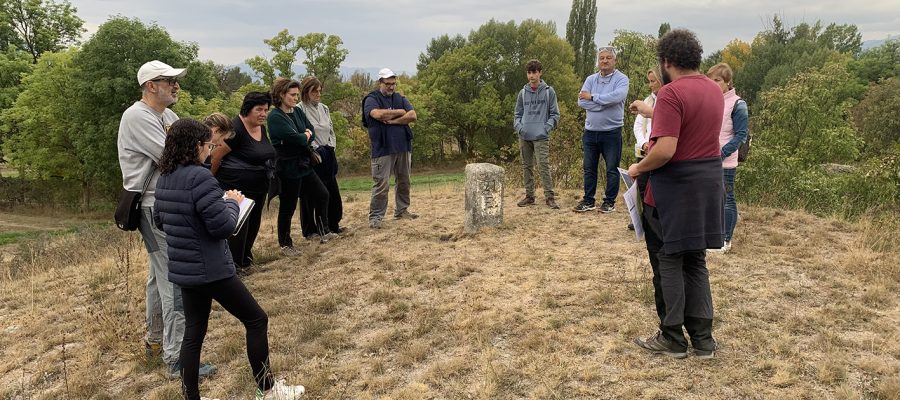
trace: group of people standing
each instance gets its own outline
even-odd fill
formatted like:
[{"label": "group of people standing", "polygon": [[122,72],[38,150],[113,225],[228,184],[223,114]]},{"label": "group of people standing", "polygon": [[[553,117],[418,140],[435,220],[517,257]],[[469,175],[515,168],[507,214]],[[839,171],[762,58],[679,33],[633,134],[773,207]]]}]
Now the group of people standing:
[{"label": "group of people standing", "polygon": [[[660,320],[659,332],[647,338],[636,338],[635,343],[643,349],[680,358],[686,357],[688,348],[693,347],[695,356],[711,359],[717,347],[712,335],[712,303],[705,257],[707,251],[724,253],[730,250],[738,215],[734,193],[734,179],[738,164],[737,150],[747,137],[748,112],[746,103],[737,96],[733,84],[733,72],[727,64],[716,64],[704,76],[699,70],[703,50],[694,34],[686,30],[673,30],[660,39],[657,50],[659,64],[646,72],[651,93],[646,99],[633,101],[627,108],[636,115],[634,126],[636,163],[630,166],[628,173],[637,182],[643,207],[641,223],[652,269],[657,312]],[[629,88],[629,78],[616,69],[616,48],[605,46],[598,49],[598,72],[587,77],[578,96],[578,105],[587,112],[582,139],[584,184],[584,196],[573,209],[578,213],[596,209],[597,172],[601,156],[605,162],[606,186],[600,207],[602,213],[613,213],[619,189],[619,165],[621,161],[625,102]],[[524,173],[525,197],[516,204],[521,207],[535,205],[533,169],[538,164],[547,207],[558,209],[549,164],[549,133],[558,123],[560,117],[554,90],[541,79],[541,62],[532,59],[526,66],[527,83],[517,96],[513,129],[518,134]],[[690,341],[685,340],[683,329],[687,331]]]},{"label": "group of people standing", "polygon": [[[263,206],[274,197],[279,197],[277,232],[281,252],[288,257],[298,255],[290,233],[298,199],[301,203],[301,231],[304,237],[325,241],[339,237],[343,210],[337,182],[336,138],[328,107],[321,103],[323,84],[313,76],[300,81],[287,78],[276,79],[269,93],[247,92],[237,117],[215,113],[200,121],[179,118],[168,107],[176,101],[185,70],[154,60],[140,67],[137,76],[142,95],[122,116],[117,142],[124,189],[139,190],[146,181],[139,229],[149,257],[145,346],[149,356],[161,355],[172,377],[182,377],[184,397],[199,400],[198,378],[215,373],[216,367],[199,361],[213,298],[247,327],[247,354],[257,387],[256,399],[293,399],[301,397],[305,388],[274,380],[268,359],[267,316],[237,275],[254,264],[253,246],[260,228]],[[660,64],[647,72],[651,93],[645,100],[632,102],[628,108],[637,115],[634,126],[636,162],[627,172],[637,180],[644,207],[641,220],[652,271],[659,330],[654,336],[634,340],[643,349],[683,359],[691,346],[698,358],[712,357],[717,347],[712,335],[712,303],[705,257],[707,249],[729,250],[737,215],[733,189],[737,161],[736,150],[747,135],[747,106],[734,92],[732,71],[727,64],[717,64],[705,76],[699,72],[702,49],[692,32],[675,29],[660,39],[657,51]],[[408,125],[418,118],[410,102],[396,91],[397,75],[387,68],[379,71],[378,87],[362,99],[362,120],[371,141],[373,187],[368,218],[369,228],[382,229],[387,211],[389,180],[393,174],[396,181],[394,219],[414,219],[418,216],[410,211],[410,169],[413,133]],[[597,172],[601,155],[606,167],[606,185],[600,207],[602,213],[614,212],[618,193],[624,117],[629,78],[616,69],[616,48],[602,46],[598,52],[598,72],[588,77],[578,95],[578,105],[586,111],[583,136],[584,195],[573,210],[582,213],[596,209]],[[534,164],[538,165],[547,207],[558,209],[549,166],[549,137],[560,121],[556,91],[542,79],[542,64],[536,59],[526,63],[527,82],[517,97],[513,127],[518,136],[524,170],[525,196],[517,205],[524,207],[535,204]],[[257,202],[248,219],[236,233],[239,205],[246,197]]]},{"label": "group of people standing", "polygon": [[[199,361],[213,299],[244,324],[247,332],[247,354],[257,387],[256,399],[298,399],[305,391],[304,387],[275,380],[270,368],[267,332],[268,317],[239,278],[254,265],[253,246],[259,232],[263,210],[274,197],[279,197],[277,223],[278,243],[283,256],[298,256],[290,230],[300,200],[302,236],[324,242],[337,238],[348,229],[342,226],[343,208],[337,180],[336,136],[328,107],[321,102],[323,83],[313,76],[300,80],[276,78],[269,93],[250,92],[245,95],[238,115],[232,118],[216,112],[199,121],[179,118],[169,107],[177,101],[181,79],[187,71],[155,60],[142,65],[136,74],[142,97],[122,114],[117,142],[124,189],[142,192],[139,230],[150,259],[146,290],[146,320],[148,331],[144,340],[148,358],[161,357],[171,378],[181,377],[184,398],[200,399],[198,379],[216,373],[216,366]],[[371,228],[380,228],[387,208],[390,175],[397,177],[395,219],[418,217],[410,211],[409,178],[412,132],[408,125],[416,120],[416,113],[407,99],[395,92],[397,76],[386,67],[379,72],[378,88],[364,97],[364,119],[372,144],[373,189],[369,219]],[[240,204],[247,198],[256,202],[245,222],[239,225]]]}]

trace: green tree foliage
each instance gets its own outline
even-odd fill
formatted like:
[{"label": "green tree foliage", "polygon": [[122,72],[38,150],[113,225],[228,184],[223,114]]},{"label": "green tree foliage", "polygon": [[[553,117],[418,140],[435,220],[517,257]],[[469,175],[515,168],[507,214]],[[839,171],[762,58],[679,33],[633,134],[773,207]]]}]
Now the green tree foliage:
[{"label": "green tree foliage", "polygon": [[[22,78],[30,74],[34,66],[30,57],[27,53],[17,50],[13,47],[10,47],[0,53],[0,113],[9,108],[13,105],[22,88],[20,87]],[[6,136],[13,133],[16,129],[15,124],[13,124],[4,117],[0,122],[0,162],[3,158],[3,143]]]},{"label": "green tree foliage", "polygon": [[335,35],[327,35],[324,33],[310,33],[306,35],[297,37],[297,46],[304,51],[306,58],[303,62],[307,68],[307,74],[315,76],[324,84],[331,84],[341,81],[339,70],[340,65],[346,58],[350,51],[342,48],[343,42],[339,36]]},{"label": "green tree foliage", "polygon": [[861,143],[849,119],[851,109],[864,88],[855,82],[844,64],[834,63],[798,74],[792,78],[783,86],[774,88],[763,95],[764,107],[758,117],[758,123],[766,128],[756,137],[771,148],[776,148],[786,156],[796,158],[806,165],[834,162],[842,163],[857,160]]},{"label": "green tree foliage", "polygon": [[[427,63],[427,68],[418,72],[422,84],[409,92],[419,96],[417,108],[421,121],[416,125],[417,142],[427,143],[431,154],[444,154],[445,147],[469,157],[500,160],[509,158],[514,153],[510,151],[516,140],[511,128],[516,95],[526,82],[524,67],[528,60],[534,58],[542,61],[544,79],[556,89],[560,102],[574,102],[579,84],[573,70],[574,53],[570,45],[556,35],[554,23],[528,20],[517,25],[512,21],[504,23],[492,20],[471,32],[463,46],[445,52],[433,51],[431,55],[441,55]],[[439,138],[427,138],[428,135],[450,135],[454,140],[446,145]],[[423,112],[428,114],[428,119],[422,118]]]},{"label": "green tree foliage", "polygon": [[893,39],[886,42],[878,47],[863,51],[857,59],[850,63],[849,69],[859,78],[862,83],[875,82],[893,77],[900,76],[900,40]]},{"label": "green tree foliage", "polygon": [[[611,44],[617,49],[617,69],[629,77],[629,91],[626,101],[627,105],[633,100],[642,100],[651,93],[647,79],[648,71],[659,63],[656,54],[656,40],[654,36],[633,31],[618,30]],[[634,136],[628,133],[633,125],[634,116],[626,111],[624,124],[625,128],[623,136],[624,141],[623,152],[624,165],[628,165],[633,158]]]},{"label": "green tree foliage", "polygon": [[[86,178],[102,184],[111,191],[122,181],[117,159],[116,140],[120,118],[124,110],[140,98],[140,90],[136,78],[137,71],[144,62],[157,59],[175,67],[188,66],[197,58],[197,45],[174,41],[164,29],[154,24],[147,25],[136,19],[114,17],[99,27],[93,37],[84,44],[80,52],[74,54],[73,65],[75,95],[67,98],[67,121],[79,131],[78,137],[92,144],[79,157],[90,161],[85,167]],[[187,98],[189,79],[185,78],[180,97]]]},{"label": "green tree foliage", "polygon": [[863,99],[853,110],[854,121],[865,144],[863,151],[864,155],[870,157],[879,157],[892,152],[898,154],[900,143],[900,118],[897,118],[897,113],[900,108],[900,77],[895,76],[884,80],[880,83],[869,87]]},{"label": "green tree foliage", "polygon": [[777,16],[772,19],[770,28],[758,34],[751,45],[752,50],[741,73],[735,75],[735,85],[751,105],[755,104],[758,94],[783,84],[798,73],[824,65],[830,62],[846,61],[847,57],[859,52],[861,37],[855,26],[830,24],[823,29],[821,22],[813,24],[802,23],[788,30]]},{"label": "green tree foliage", "polygon": [[462,47],[466,44],[466,39],[461,35],[457,35],[452,38],[445,34],[439,37],[432,39],[428,45],[425,52],[421,53],[418,58],[417,67],[418,72],[424,71],[428,67],[430,63],[438,59],[446,53],[453,51]]},{"label": "green tree foliage", "polygon": [[181,79],[181,86],[190,91],[193,96],[197,97],[210,99],[223,96],[219,88],[219,80],[217,72],[218,70],[216,64],[211,61],[202,62],[195,60],[187,64],[188,73]]},{"label": "green tree foliage", "polygon": [[661,23],[658,29],[658,33],[657,38],[661,38],[667,33],[672,30],[671,29],[671,25],[667,22],[663,22],[665,23]]},{"label": "green tree foliage", "polygon": [[53,52],[61,50],[70,44],[76,44],[80,36],[85,31],[82,27],[84,21],[76,15],[77,9],[67,1],[57,2],[50,0],[0,0],[0,22],[4,27],[0,28],[0,40],[5,41],[2,45],[4,50],[11,44],[29,53],[33,62],[37,62],[38,58],[45,52]]},{"label": "green tree foliage", "polygon": [[226,67],[219,64],[215,64],[215,73],[219,91],[222,92],[225,97],[229,97],[233,93],[243,86],[251,83],[252,79],[249,75],[241,71],[239,67],[235,66],[231,67]]},{"label": "green tree foliage", "polygon": [[596,63],[596,48],[594,39],[596,34],[596,17],[597,11],[596,0],[573,0],[569,17],[566,28],[566,40],[574,50],[575,54],[575,61],[574,70],[577,78],[583,79],[594,72]]},{"label": "green tree foliage", "polygon": [[3,112],[3,118],[10,125],[15,127],[4,145],[5,156],[10,163],[24,172],[27,178],[46,178],[55,177],[76,183],[82,188],[82,202],[85,207],[90,205],[91,193],[96,183],[94,178],[95,162],[92,137],[81,132],[77,125],[72,123],[72,110],[67,107],[60,107],[55,98],[74,99],[78,97],[78,86],[75,77],[73,61],[76,49],[60,53],[45,53],[36,65],[34,72],[22,81],[21,91],[13,107]]},{"label": "green tree foliage", "polygon": [[272,59],[267,59],[261,56],[256,56],[245,61],[262,79],[264,85],[270,87],[277,77],[281,77],[294,78],[294,73],[292,67],[298,53],[301,48],[294,36],[290,34],[288,30],[284,29],[270,39],[264,39],[263,42],[270,47],[273,54]]}]

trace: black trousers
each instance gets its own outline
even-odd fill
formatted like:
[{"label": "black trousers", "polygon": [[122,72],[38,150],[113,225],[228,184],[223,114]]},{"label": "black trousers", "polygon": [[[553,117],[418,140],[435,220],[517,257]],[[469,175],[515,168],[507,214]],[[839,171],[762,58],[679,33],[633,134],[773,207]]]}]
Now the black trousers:
[{"label": "black trousers", "polygon": [[255,201],[256,203],[242,229],[235,235],[228,239],[229,247],[236,268],[241,269],[249,268],[252,264],[254,259],[252,249],[259,232],[264,205],[268,189],[268,178],[265,171],[241,170],[221,167],[217,173],[217,177],[223,190],[239,190],[245,196]]},{"label": "black trousers", "polygon": [[207,331],[212,299],[215,299],[222,307],[245,325],[247,354],[257,387],[261,390],[269,390],[274,383],[269,364],[269,350],[267,338],[268,317],[241,281],[236,276],[197,287],[181,287],[185,318],[185,331],[180,354],[182,369],[182,388],[185,399],[200,400],[198,377],[201,349]]},{"label": "black trousers", "polygon": [[[340,193],[336,176],[338,172],[338,164],[334,147],[324,146],[320,146],[318,151],[322,157],[322,162],[313,168],[328,191],[329,197],[327,208],[328,231],[333,232],[339,232],[339,225],[343,215],[342,199]],[[316,215],[309,201],[301,201],[301,227],[304,237],[319,233],[316,223]]]},{"label": "black trousers", "polygon": [[665,337],[684,348],[688,346],[683,330],[687,330],[691,344],[695,349],[710,350],[715,349],[715,343],[711,334],[713,314],[713,308],[709,278],[709,273],[706,267],[705,250],[690,251],[671,255],[663,253],[662,229],[656,208],[644,204],[643,223],[645,230],[645,239],[653,273],[654,295],[657,313],[660,319],[660,329]]},{"label": "black trousers", "polygon": [[317,229],[321,230],[323,234],[329,232],[327,208],[330,194],[316,173],[310,173],[299,179],[291,179],[281,178],[281,188],[279,210],[277,225],[278,240],[280,246],[294,246],[290,233],[293,216],[297,206],[298,199],[301,199],[312,207]]}]

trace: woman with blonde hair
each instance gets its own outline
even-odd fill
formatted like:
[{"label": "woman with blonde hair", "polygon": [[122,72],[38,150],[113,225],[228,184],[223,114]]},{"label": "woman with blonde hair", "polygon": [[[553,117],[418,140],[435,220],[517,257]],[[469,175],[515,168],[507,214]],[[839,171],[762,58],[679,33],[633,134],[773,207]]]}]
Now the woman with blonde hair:
[{"label": "woman with blonde hair", "polygon": [[709,250],[713,252],[724,253],[731,250],[733,234],[738,217],[734,188],[735,177],[738,164],[738,148],[746,140],[748,133],[748,110],[746,102],[737,95],[733,83],[733,71],[727,63],[720,63],[711,67],[707,72],[707,76],[719,85],[723,93],[723,100],[725,105],[720,136],[721,155],[722,159],[725,193],[724,245],[721,249]]}]

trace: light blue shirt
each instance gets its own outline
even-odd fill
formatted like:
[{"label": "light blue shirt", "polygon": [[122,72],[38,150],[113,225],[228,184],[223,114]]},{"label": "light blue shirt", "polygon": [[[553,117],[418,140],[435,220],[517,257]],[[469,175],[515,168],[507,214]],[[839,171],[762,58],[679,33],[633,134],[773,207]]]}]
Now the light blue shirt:
[{"label": "light blue shirt", "polygon": [[593,96],[591,100],[579,99],[578,105],[587,111],[585,129],[595,131],[607,131],[622,127],[624,122],[624,105],[629,89],[629,78],[616,69],[614,72],[606,76],[601,76],[599,72],[591,75],[586,79],[581,89],[588,92]]}]

